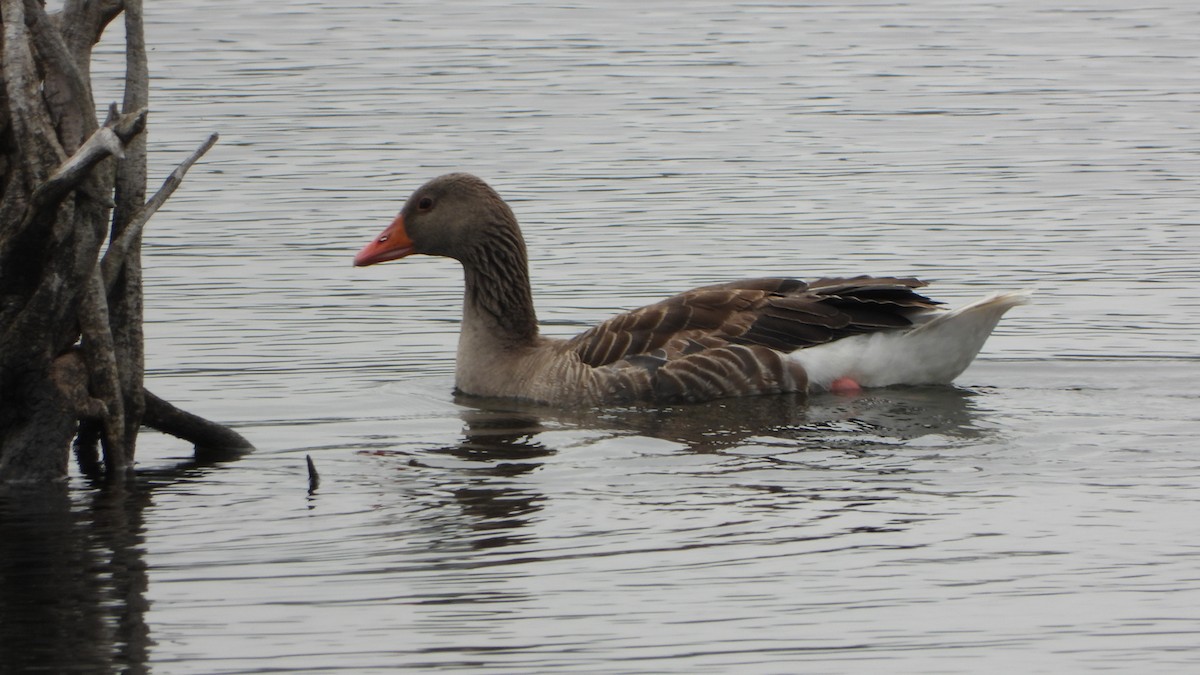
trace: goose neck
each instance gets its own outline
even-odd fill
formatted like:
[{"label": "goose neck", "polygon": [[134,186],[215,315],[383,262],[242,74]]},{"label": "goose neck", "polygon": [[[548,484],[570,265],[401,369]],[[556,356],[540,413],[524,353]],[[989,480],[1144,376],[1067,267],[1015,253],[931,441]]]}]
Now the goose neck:
[{"label": "goose neck", "polygon": [[537,321],[532,299],[525,248],[519,237],[502,238],[476,250],[470,257],[463,260],[465,276],[464,322],[475,324],[471,329],[481,329],[491,333],[499,340],[512,343],[533,343],[538,336]]}]

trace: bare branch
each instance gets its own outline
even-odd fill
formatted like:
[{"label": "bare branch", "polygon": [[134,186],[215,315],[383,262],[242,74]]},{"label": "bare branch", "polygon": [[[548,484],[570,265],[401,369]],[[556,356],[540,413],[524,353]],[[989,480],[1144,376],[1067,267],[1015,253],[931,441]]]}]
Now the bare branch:
[{"label": "bare branch", "polygon": [[66,0],[61,11],[51,16],[51,20],[59,26],[70,49],[75,54],[82,68],[86,68],[90,59],[91,48],[98,42],[106,26],[119,15],[124,6],[123,0]]},{"label": "bare branch", "polygon": [[75,56],[68,47],[61,33],[52,23],[41,3],[34,0],[24,0],[27,20],[44,74],[44,97],[50,109],[52,118],[59,131],[59,140],[66,152],[74,153],[86,137],[96,130],[97,124],[90,84],[81,71]]},{"label": "bare branch", "polygon": [[41,215],[51,213],[70,191],[80,185],[94,166],[109,156],[124,157],[124,146],[144,129],[147,111],[143,109],[131,115],[125,115],[112,126],[99,128],[80,148],[77,152],[59,166],[47,180],[36,188],[31,199],[32,205],[25,221],[35,220]]},{"label": "bare branch", "polygon": [[18,154],[32,184],[43,182],[50,170],[65,158],[65,154],[55,141],[55,134],[42,110],[38,72],[30,47],[25,19],[24,0],[0,0],[0,16],[3,22],[3,50],[2,57],[3,77],[11,113],[12,135],[19,149]]},{"label": "bare branch", "polygon": [[212,133],[203,144],[173,170],[160,188],[132,218],[120,234],[111,241],[102,261],[103,277],[107,291],[111,292],[118,276],[126,255],[138,240],[149,220],[176,190],[189,170],[219,139],[218,133]]},{"label": "bare branch", "polygon": [[[141,0],[125,0],[126,54],[125,88],[121,111],[127,113],[147,107],[149,98],[149,78],[144,31]],[[113,214],[112,233],[114,238],[119,235],[142,207],[145,200],[147,163],[146,142],[145,136],[131,140],[128,149],[128,160],[119,167],[116,179],[116,209]]]},{"label": "bare branch", "polygon": [[102,420],[103,430],[101,438],[107,471],[112,475],[119,474],[127,468],[132,458],[128,457],[129,442],[124,436],[125,428],[124,409],[120,386],[119,367],[113,342],[106,296],[98,265],[90,278],[82,300],[79,315],[83,347],[88,369],[91,393],[105,404],[106,410]]},{"label": "bare branch", "polygon": [[149,74],[144,31],[143,5],[142,0],[125,0],[124,5],[126,36],[126,68],[125,97],[122,105],[126,111],[147,106],[149,101]]},{"label": "bare branch", "polygon": [[[144,391],[144,334],[143,329],[144,307],[142,272],[140,257],[140,236],[134,236],[109,295],[109,305],[113,326],[113,336],[117,357],[121,365],[120,380],[125,406],[125,436],[128,440],[131,458],[145,408]],[[110,240],[114,240],[128,230],[128,225],[145,202],[147,185],[147,138],[143,135],[132,140],[127,149],[127,159],[118,166],[115,184],[115,207],[113,211]],[[145,41],[142,0],[125,0],[124,7],[126,45],[125,52],[126,62],[125,87],[122,110],[126,112],[148,106],[149,97],[149,75]]]},{"label": "bare branch", "polygon": [[65,162],[35,191],[35,200],[39,197],[45,202],[64,195],[76,186],[93,166],[109,156],[124,157],[123,143],[111,128],[105,127],[99,129]]},{"label": "bare branch", "polygon": [[[96,259],[100,246],[99,237],[87,228],[55,223],[59,206],[70,191],[86,179],[88,170],[113,153],[112,135],[125,144],[144,129],[146,110],[141,110],[133,114],[123,116],[113,126],[99,129],[53,176],[34,191],[24,217],[16,229],[15,235],[42,229],[56,247],[73,238],[76,245],[65,247],[57,272],[42,274],[27,301],[7,324],[0,327],[0,348],[9,349],[17,342],[17,336],[59,332],[61,319],[66,321],[75,303],[63,303],[64,289],[83,287]],[[57,338],[71,344],[75,338],[59,334]],[[34,228],[39,223],[47,223],[45,228]],[[21,343],[33,344],[27,337]]]}]

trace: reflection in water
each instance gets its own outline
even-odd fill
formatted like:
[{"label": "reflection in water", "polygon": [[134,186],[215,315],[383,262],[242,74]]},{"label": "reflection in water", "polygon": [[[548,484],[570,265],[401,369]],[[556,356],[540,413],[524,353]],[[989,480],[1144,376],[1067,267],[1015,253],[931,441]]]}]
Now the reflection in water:
[{"label": "reflection in water", "polygon": [[858,397],[816,396],[807,401],[794,395],[733,399],[705,404],[656,409],[619,411],[607,418],[619,428],[626,428],[642,435],[680,443],[695,452],[718,452],[743,445],[751,439],[772,438],[787,441],[781,450],[792,451],[811,449],[867,450],[879,444],[890,445],[932,434],[963,438],[979,436],[980,430],[973,425],[970,412],[971,391],[950,387],[913,387],[876,390]]},{"label": "reflection in water", "polygon": [[138,485],[97,484],[90,490],[77,493],[82,501],[73,501],[70,484],[30,487],[0,486],[0,669],[4,672],[146,672],[152,640],[145,616],[150,606],[147,600],[148,576],[144,555],[144,512],[151,504],[154,487],[196,477],[197,469],[210,464],[191,460],[172,469],[139,473]]},{"label": "reflection in water", "polygon": [[[393,455],[406,458],[406,484],[424,486],[403,519],[417,534],[407,537],[423,558],[420,569],[439,572],[413,576],[414,627],[448,635],[470,625],[471,647],[523,651],[509,642],[515,625],[525,625],[564,653],[591,648],[589,640],[566,637],[573,629],[586,636],[589,621],[608,625],[614,616],[674,617],[682,633],[648,639],[650,645],[692,640],[684,624],[710,615],[714,589],[729,588],[740,611],[777,616],[781,601],[803,616],[837,604],[816,592],[780,600],[775,583],[780,570],[812,569],[825,586],[847,583],[830,564],[868,569],[894,549],[909,557],[927,541],[912,532],[928,520],[916,504],[959,496],[949,487],[928,485],[917,465],[930,447],[953,448],[985,433],[974,412],[972,391],[944,387],[879,390],[861,397],[762,397],[663,407],[564,411],[541,406],[459,397],[464,430],[457,443]],[[728,571],[748,560],[768,561],[773,573],[739,577],[732,587]],[[830,551],[861,551],[870,558],[838,563],[827,556]],[[438,662],[440,650],[414,646],[422,665]],[[921,449],[905,452],[908,442],[922,437]],[[410,467],[419,467],[422,477],[414,482]],[[523,672],[548,669],[540,661]]]},{"label": "reflection in water", "polygon": [[106,671],[119,666],[137,672],[146,664],[149,641],[145,622],[147,577],[142,555],[142,511],[149,502],[149,494],[108,485],[93,492],[90,505],[72,504],[67,484],[26,489],[8,488],[0,498],[0,593],[0,663],[16,672],[28,669],[50,672],[79,669],[82,665]]},{"label": "reflection in water", "polygon": [[452,493],[465,515],[470,516],[469,526],[472,530],[497,533],[472,541],[473,546],[480,549],[507,546],[524,540],[509,534],[526,525],[530,516],[541,509],[544,496],[526,489],[498,482],[491,479],[517,476],[536,469],[542,463],[535,460],[553,455],[554,451],[534,439],[543,429],[536,416],[478,409],[467,409],[462,416],[467,425],[463,441],[456,445],[430,451],[485,465],[481,468],[470,470],[472,476],[465,485],[453,488]]},{"label": "reflection in water", "polygon": [[460,397],[459,403],[481,406],[463,413],[467,428],[462,444],[442,451],[460,458],[484,461],[535,458],[554,453],[533,439],[544,430],[541,419],[578,428],[609,430],[679,443],[695,453],[721,452],[760,437],[785,439],[793,444],[787,450],[820,449],[866,449],[880,443],[892,445],[932,434],[965,439],[978,437],[984,432],[972,422],[972,391],[952,386],[882,388],[854,398],[823,394],[809,398],[795,394],[727,399],[696,404],[618,408],[568,412],[543,406]]},{"label": "reflection in water", "polygon": [[[907,462],[891,462],[881,467],[861,460],[882,450],[892,453],[911,440],[936,434],[942,447],[952,447],[959,441],[976,440],[986,432],[974,422],[971,390],[949,387],[915,387],[878,390],[857,397],[784,395],[723,400],[698,404],[566,411],[543,406],[460,396],[456,402],[467,407],[460,414],[466,426],[460,443],[427,451],[429,456],[450,456],[468,463],[449,470],[443,484],[453,496],[472,531],[488,533],[470,544],[479,549],[530,543],[530,536],[520,534],[532,524],[532,516],[546,507],[546,498],[531,481],[512,480],[531,473],[560,451],[542,437],[550,430],[570,429],[593,432],[634,445],[641,438],[669,441],[694,454],[737,454],[739,448],[754,447],[755,459],[815,469],[846,469],[844,462],[831,465],[805,459],[810,455],[826,456],[830,451],[853,458],[853,471],[895,474],[908,472]],[[845,493],[838,501],[856,502],[880,500],[880,495],[865,496],[859,485],[834,484],[795,495],[806,500],[831,500],[831,492]],[[763,491],[778,492],[772,485],[745,485],[748,500],[758,499]],[[736,462],[717,466],[715,472],[733,474],[746,467]],[[719,477],[708,473],[703,477],[716,489]]]},{"label": "reflection in water", "polygon": [[537,416],[498,408],[494,409],[466,409],[461,416],[467,425],[462,442],[454,446],[432,450],[436,453],[450,455],[464,460],[490,463],[488,471],[496,475],[516,475],[536,468],[541,463],[531,461],[554,454],[553,450],[535,440],[536,436],[545,430]]}]

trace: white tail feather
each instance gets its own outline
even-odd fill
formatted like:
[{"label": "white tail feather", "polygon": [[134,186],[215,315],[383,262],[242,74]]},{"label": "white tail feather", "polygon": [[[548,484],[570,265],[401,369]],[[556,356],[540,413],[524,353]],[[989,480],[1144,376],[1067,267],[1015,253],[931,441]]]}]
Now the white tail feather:
[{"label": "white tail feather", "polygon": [[947,384],[963,372],[976,356],[1004,313],[1013,307],[1029,301],[1033,291],[1023,290],[995,294],[950,311],[936,310],[911,317],[917,325],[911,329],[886,331],[854,336],[792,352],[788,357],[800,363],[808,373],[810,390],[828,389],[831,383],[839,378],[850,377],[864,387],[878,387],[901,384]]}]

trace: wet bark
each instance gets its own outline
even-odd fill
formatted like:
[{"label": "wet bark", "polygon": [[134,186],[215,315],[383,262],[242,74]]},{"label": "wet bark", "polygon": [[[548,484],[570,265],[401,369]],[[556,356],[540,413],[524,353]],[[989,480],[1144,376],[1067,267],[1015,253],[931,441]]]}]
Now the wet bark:
[{"label": "wet bark", "polygon": [[[68,0],[58,14],[48,15],[39,0],[0,0],[0,267],[0,481],[34,482],[61,479],[66,476],[68,451],[73,437],[81,468],[120,477],[132,469],[138,433],[144,422],[205,448],[222,447],[249,449],[249,443],[233,431],[179,410],[144,392],[143,304],[140,247],[145,224],[179,184],[187,170],[217,141],[214,133],[168,177],[160,191],[146,201],[146,136],[149,77],[143,33],[141,0]],[[90,82],[90,52],[108,24],[123,12],[126,32],[125,95],[120,107],[111,106],[106,121],[98,120]],[[155,415],[147,412],[147,399],[154,401]]]}]

